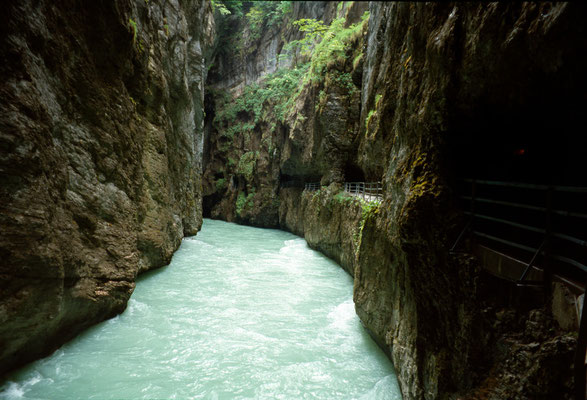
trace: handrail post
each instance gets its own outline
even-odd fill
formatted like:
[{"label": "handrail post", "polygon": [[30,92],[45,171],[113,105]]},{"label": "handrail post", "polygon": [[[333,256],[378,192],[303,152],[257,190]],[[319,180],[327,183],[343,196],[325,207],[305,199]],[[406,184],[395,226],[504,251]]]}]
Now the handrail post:
[{"label": "handrail post", "polygon": [[[575,395],[575,400],[584,400],[586,392],[586,367],[585,363],[586,361],[587,339],[587,320],[586,304],[587,292],[583,299],[583,305],[580,318],[579,332],[574,360],[574,373]],[[587,288],[587,281],[586,286]]]},{"label": "handrail post", "polygon": [[471,185],[471,205],[470,203],[471,216],[469,226],[469,228],[472,232],[474,228],[473,226],[473,222],[475,217],[475,207],[476,187],[476,181],[477,180],[473,179]]},{"label": "handrail post", "polygon": [[553,189],[551,185],[549,185],[546,192],[546,207],[545,226],[545,237],[544,241],[545,245],[544,262],[544,275],[545,297],[545,302],[548,303],[550,296],[552,276],[552,267],[551,262],[552,246],[551,239],[552,223],[551,219],[552,213],[552,195]]}]

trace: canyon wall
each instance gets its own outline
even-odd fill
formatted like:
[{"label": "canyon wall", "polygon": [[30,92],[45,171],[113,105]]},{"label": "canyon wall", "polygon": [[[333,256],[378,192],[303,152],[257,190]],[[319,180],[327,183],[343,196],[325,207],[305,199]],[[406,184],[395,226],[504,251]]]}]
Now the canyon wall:
[{"label": "canyon wall", "polygon": [[86,2],[72,1],[10,1],[4,4],[0,22],[1,37],[0,94],[0,374],[50,352],[88,326],[124,311],[139,272],[168,264],[183,235],[194,235],[201,227],[201,185],[204,113],[203,109],[207,48],[212,44],[214,25],[210,3],[204,0],[162,1],[107,0]]},{"label": "canyon wall", "polygon": [[[319,78],[301,84],[282,119],[274,102],[266,101],[262,113],[240,108],[232,121],[209,122],[209,159],[206,165],[204,213],[216,218],[262,226],[279,226],[306,238],[308,244],[333,258],[355,277],[354,297],[357,315],[395,364],[404,399],[481,398],[570,398],[572,383],[571,362],[575,344],[574,334],[562,331],[543,308],[528,312],[509,309],[493,299],[488,279],[471,256],[449,254],[449,250],[465,222],[455,202],[455,178],[479,173],[501,174],[499,145],[518,145],[515,140],[556,131],[560,142],[572,139],[571,125],[580,121],[580,106],[586,104],[585,53],[587,46],[582,20],[586,11],[583,5],[562,3],[429,4],[369,2],[369,22],[347,39],[343,54],[332,58]],[[341,192],[343,181],[383,181],[384,197],[380,205],[364,203]],[[364,2],[338,7],[333,18],[346,17],[345,27],[361,19]],[[560,181],[573,165],[554,162],[548,174]],[[563,146],[552,144],[552,159],[564,161]],[[303,190],[303,182],[320,182],[321,190],[314,192]],[[209,114],[218,113],[225,103],[215,102]],[[230,100],[247,91],[241,88],[230,93]]]}]

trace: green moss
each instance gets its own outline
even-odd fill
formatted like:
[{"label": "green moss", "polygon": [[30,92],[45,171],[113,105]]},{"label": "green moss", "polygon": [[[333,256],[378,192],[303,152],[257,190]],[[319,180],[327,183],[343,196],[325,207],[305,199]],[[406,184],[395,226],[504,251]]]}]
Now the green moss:
[{"label": "green moss", "polygon": [[240,216],[248,207],[248,209],[252,209],[254,205],[253,199],[255,195],[255,191],[254,189],[247,195],[245,195],[244,192],[239,192],[235,205],[237,215]]},{"label": "green moss", "polygon": [[132,29],[133,35],[133,44],[136,44],[137,32],[137,26],[136,21],[135,21],[131,18],[129,18],[129,23]]},{"label": "green moss", "polygon": [[226,188],[227,186],[227,182],[225,178],[221,178],[216,181],[215,186],[217,191],[220,191]]},{"label": "green moss", "polygon": [[363,53],[361,52],[355,56],[354,60],[353,61],[353,69],[357,69],[359,64],[363,58]]},{"label": "green moss", "polygon": [[376,110],[372,109],[374,110],[370,110],[368,114],[366,119],[365,120],[365,126],[367,132],[369,130],[369,126],[372,119],[376,113]]},{"label": "green moss", "polygon": [[380,203],[375,201],[367,201],[360,199],[361,207],[362,208],[361,219],[358,226],[353,235],[355,245],[356,257],[358,254],[361,244],[363,232],[366,222],[370,219],[375,217],[379,212],[379,207]]},{"label": "green moss", "polygon": [[252,84],[245,87],[241,96],[235,99],[224,93],[218,93],[217,112],[214,121],[219,131],[232,129],[234,134],[234,126],[239,124],[238,119],[239,114],[246,114],[253,120],[245,129],[251,130],[255,125],[264,120],[279,121],[284,121],[287,114],[293,105],[294,94],[299,87],[302,76],[307,70],[308,64],[290,69],[281,69],[265,77],[260,84]]},{"label": "green moss", "polygon": [[345,28],[346,19],[343,17],[335,19],[328,27],[321,21],[313,19],[301,19],[293,22],[298,27],[300,31],[305,33],[304,39],[290,42],[286,47],[291,50],[295,49],[300,51],[304,55],[311,56],[310,67],[304,78],[304,84],[311,82],[317,82],[322,80],[327,66],[338,60],[345,60],[350,43],[358,39],[367,25],[369,16],[369,12],[365,12],[360,22]]},{"label": "green moss", "polygon": [[369,128],[371,121],[377,114],[380,107],[382,96],[381,94],[377,94],[375,98],[375,109],[370,110],[365,121],[366,135],[369,130]]},{"label": "green moss", "polygon": [[239,194],[238,194],[235,206],[236,206],[236,214],[240,216],[242,211],[245,206],[247,200],[246,196],[243,192],[239,192]]},{"label": "green moss", "polygon": [[240,159],[237,168],[237,173],[242,174],[247,181],[252,181],[253,175],[257,160],[258,156],[258,152],[249,151],[243,154]]}]

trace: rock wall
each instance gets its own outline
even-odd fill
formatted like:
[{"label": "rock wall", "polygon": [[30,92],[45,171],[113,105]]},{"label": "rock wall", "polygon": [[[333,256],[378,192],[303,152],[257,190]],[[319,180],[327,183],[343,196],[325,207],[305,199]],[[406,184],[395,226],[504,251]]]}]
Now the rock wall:
[{"label": "rock wall", "polygon": [[[300,34],[290,23],[301,18],[316,18],[328,24],[335,18],[345,18],[347,25],[361,22],[361,17],[369,4],[362,2],[350,2],[339,7],[336,2],[296,2],[292,14],[287,16],[278,32],[268,30],[259,40],[259,44],[250,44],[255,50],[241,61],[219,56],[219,72],[208,82],[211,94],[208,114],[204,183],[204,211],[207,216],[265,227],[279,227],[279,208],[278,195],[281,185],[288,180],[319,180],[323,177],[324,183],[343,182],[345,168],[351,163],[355,152],[354,145],[358,131],[360,92],[351,79],[360,84],[362,64],[353,62],[362,51],[361,34],[354,37],[347,47],[348,57],[337,61],[336,65],[316,83],[303,88],[300,94],[287,110],[288,117],[281,121],[269,107],[265,107],[264,116],[259,120],[249,112],[239,113],[231,126],[219,125],[214,119],[221,94],[230,98],[229,104],[235,102],[234,98],[241,95],[245,84],[252,86],[263,83],[263,79],[275,71],[274,56],[262,54],[270,40],[279,39],[280,54],[285,57],[285,65],[289,67],[294,56],[298,57],[296,69],[309,60],[302,55],[293,55],[284,50],[285,43],[300,38]],[[227,135],[226,131],[239,126],[247,127]],[[326,94],[327,101],[319,102],[320,93]],[[238,71],[237,79],[226,71]],[[243,163],[252,173],[243,173]],[[254,70],[258,72],[249,76],[244,72]],[[261,72],[261,65],[269,65]],[[348,85],[356,88],[349,92]],[[231,62],[232,69],[226,67]],[[344,75],[345,80],[338,79]]]},{"label": "rock wall", "polygon": [[[587,45],[583,22],[586,9],[583,5],[563,3],[493,3],[489,4],[369,2],[370,20],[362,38],[354,38],[343,60],[332,60],[321,82],[306,85],[296,99],[292,113],[272,131],[269,123],[255,125],[251,142],[237,141],[236,147],[211,134],[206,183],[209,210],[213,217],[264,226],[276,224],[306,238],[309,244],[336,260],[355,277],[354,299],[358,316],[395,363],[404,399],[483,398],[569,398],[572,385],[570,361],[574,346],[573,335],[564,333],[543,311],[510,310],[492,296],[488,278],[471,257],[450,255],[448,251],[464,223],[455,205],[455,177],[487,173],[495,177],[507,170],[500,148],[535,140],[531,135],[556,132],[558,142],[578,143],[570,126],[581,121],[579,108],[586,103],[585,52]],[[381,205],[371,212],[340,194],[340,182],[352,180],[383,180],[385,196]],[[554,160],[547,174],[560,182],[568,178],[566,172],[580,169],[571,160],[585,159],[575,145],[559,146],[551,140],[549,154]],[[251,180],[241,179],[229,165],[227,155],[240,156],[246,152],[258,152]],[[254,192],[250,206],[239,218],[234,207],[239,192],[249,189],[251,184],[272,188],[263,197]],[[275,184],[284,181],[320,181],[323,187],[317,194]],[[558,373],[546,377],[536,366],[549,364]],[[353,86],[336,84],[339,74],[349,74]],[[229,176],[227,186],[214,186],[214,182]],[[275,147],[260,145],[269,136]],[[525,383],[514,377],[524,369]],[[344,10],[347,16],[359,14]]]},{"label": "rock wall", "polygon": [[[569,110],[577,103],[585,104],[584,77],[579,71],[586,61],[581,56],[586,44],[578,15],[585,15],[585,8],[564,3],[475,4],[387,4],[372,2],[370,6],[371,15],[362,86],[362,119],[366,121],[364,137],[359,146],[358,163],[366,173],[382,171],[386,195],[379,218],[368,220],[365,225],[356,269],[355,302],[357,311],[366,325],[390,347],[393,361],[398,367],[402,391],[407,398],[443,398],[448,393],[461,391],[475,384],[484,372],[483,365],[491,364],[486,338],[490,329],[480,324],[479,275],[469,263],[449,256],[448,251],[457,233],[453,198],[454,176],[475,173],[474,155],[464,164],[453,163],[450,157],[458,158],[458,151],[474,151],[483,155],[484,148],[465,148],[462,143],[506,142],[506,135],[522,137],[534,124],[516,125],[517,131],[507,126],[512,116],[558,125],[561,139],[566,133],[567,118],[576,120],[578,113],[556,114],[548,122],[537,112],[550,104],[552,111],[559,110],[562,92]],[[514,387],[508,398],[567,397],[569,389],[556,388],[548,395],[539,389],[522,391]],[[494,130],[485,130],[483,126],[493,122],[479,110],[496,109]],[[468,132],[461,131],[463,120],[467,120]],[[570,376],[568,365],[560,364]],[[553,147],[552,157],[560,156]]]},{"label": "rock wall", "polygon": [[44,356],[88,326],[124,311],[138,272],[166,265],[184,235],[194,235],[201,227],[201,161],[206,48],[212,43],[213,23],[210,2],[195,0],[175,1],[109,0],[86,2],[70,0],[56,3],[51,1],[8,1],[0,17],[2,63],[0,70],[0,374],[33,359]]}]

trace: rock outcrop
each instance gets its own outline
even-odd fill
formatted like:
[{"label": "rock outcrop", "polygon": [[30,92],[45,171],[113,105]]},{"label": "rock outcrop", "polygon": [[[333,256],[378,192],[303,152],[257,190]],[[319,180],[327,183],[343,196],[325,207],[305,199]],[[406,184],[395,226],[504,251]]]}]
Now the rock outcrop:
[{"label": "rock outcrop", "polygon": [[204,0],[162,1],[105,0],[88,2],[16,1],[4,2],[0,20],[1,39],[0,94],[0,373],[49,353],[88,326],[124,311],[138,272],[166,265],[184,235],[194,235],[201,227],[201,161],[206,48],[211,44],[213,29],[211,4]]},{"label": "rock outcrop", "polygon": [[[580,105],[586,104],[585,54],[587,43],[582,21],[586,9],[579,4],[555,3],[428,4],[370,2],[368,27],[350,39],[344,57],[332,59],[320,79],[301,87],[285,119],[256,118],[246,112],[235,116],[242,128],[226,139],[226,125],[216,126],[210,136],[210,161],[206,167],[204,212],[214,217],[262,226],[278,225],[306,238],[309,244],[338,261],[355,278],[354,299],[358,315],[395,364],[404,399],[441,399],[467,395],[494,398],[569,398],[571,388],[569,359],[575,340],[545,317],[546,333],[535,335],[524,327],[543,314],[499,310],[483,289],[486,280],[474,259],[448,254],[463,221],[455,203],[455,178],[465,175],[504,177],[507,152],[521,143],[537,144],[539,135],[555,131],[560,144],[551,144],[552,163],[546,175],[561,182],[575,177],[583,151],[574,146],[572,124],[581,121]],[[382,204],[371,210],[339,193],[341,181],[382,180],[385,194]],[[537,365],[557,365],[559,374],[548,376],[533,369],[526,371],[530,384],[522,385],[512,377],[523,368],[521,359],[536,360]],[[303,181],[321,181],[322,189],[311,194],[298,186]],[[517,321],[505,329],[497,322],[506,311]],[[356,4],[337,13],[357,21]],[[242,158],[251,161],[249,169],[237,167]],[[508,179],[527,179],[522,173]]]}]

